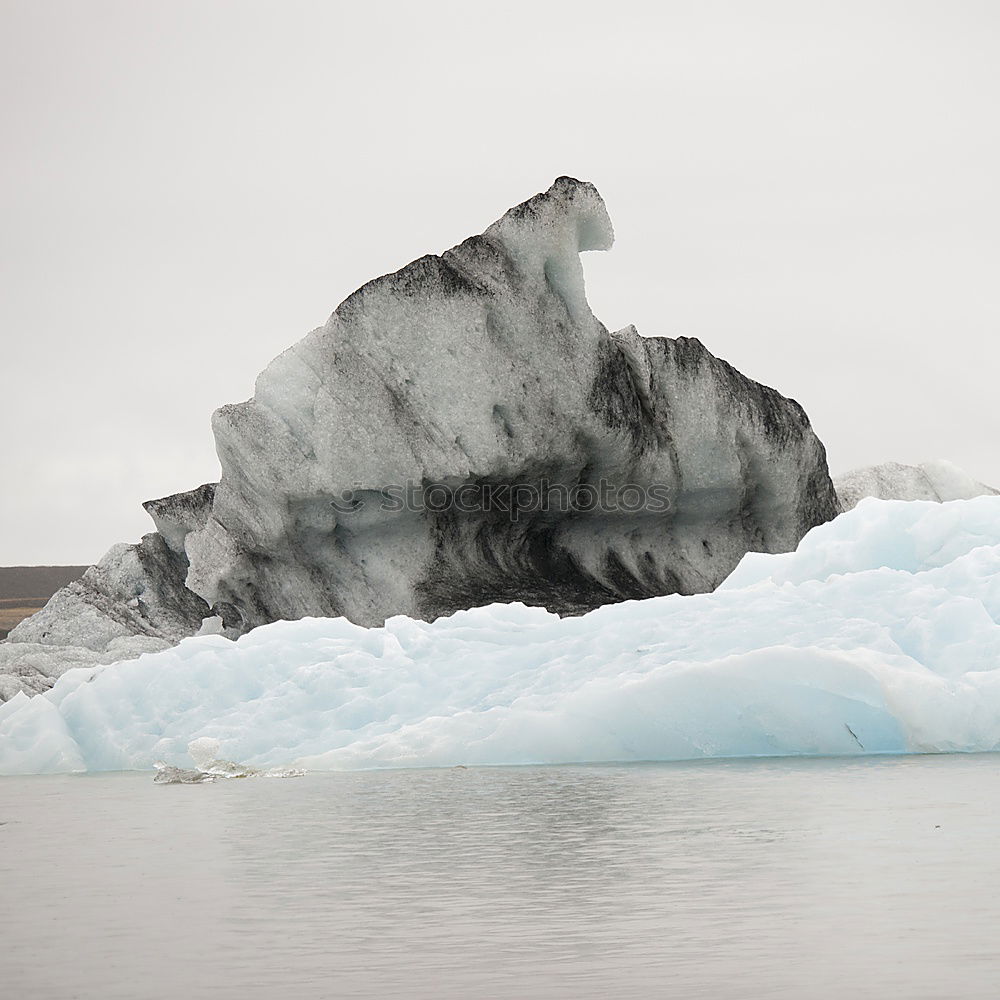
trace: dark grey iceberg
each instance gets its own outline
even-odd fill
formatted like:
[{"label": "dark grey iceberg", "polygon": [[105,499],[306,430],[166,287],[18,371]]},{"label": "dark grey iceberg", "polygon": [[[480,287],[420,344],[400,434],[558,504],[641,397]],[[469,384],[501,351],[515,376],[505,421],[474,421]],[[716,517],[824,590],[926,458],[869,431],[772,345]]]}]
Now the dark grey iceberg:
[{"label": "dark grey iceberg", "polygon": [[400,614],[430,619],[484,603],[520,601],[570,615],[622,600],[713,590],[748,551],[791,551],[807,531],[839,511],[824,452],[800,404],[743,376],[692,338],[640,337],[633,327],[611,333],[593,315],[586,300],[580,251],[610,249],[614,233],[602,199],[593,185],[564,177],[475,236],[439,256],[428,255],[359,289],[319,328],[274,360],[257,380],[253,399],[217,410],[212,423],[222,470],[220,484],[145,504],[158,529],[138,546],[114,549],[104,561],[139,563],[124,589],[94,580],[17,626],[0,656],[0,672],[20,642],[108,648],[104,636],[140,635],[169,644],[204,627],[233,637],[270,620],[341,615],[367,626]]}]

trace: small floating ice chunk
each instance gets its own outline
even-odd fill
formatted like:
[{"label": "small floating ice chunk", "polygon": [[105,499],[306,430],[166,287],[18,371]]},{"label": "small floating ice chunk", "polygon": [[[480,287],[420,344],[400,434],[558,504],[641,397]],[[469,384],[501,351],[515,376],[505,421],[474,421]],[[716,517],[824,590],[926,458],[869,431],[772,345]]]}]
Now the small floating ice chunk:
[{"label": "small floating ice chunk", "polygon": [[186,769],[169,765],[162,761],[155,761],[154,765],[156,772],[153,783],[170,784],[192,784],[210,782],[215,780],[214,776],[196,769]]},{"label": "small floating ice chunk", "polygon": [[273,777],[296,777],[304,775],[304,770],[295,768],[278,768],[260,769],[219,758],[220,741],[209,737],[202,737],[188,743],[188,753],[197,765],[193,770],[169,765],[162,761],[153,762],[157,772],[154,778],[154,783],[171,784],[190,784],[212,782],[219,778]]}]

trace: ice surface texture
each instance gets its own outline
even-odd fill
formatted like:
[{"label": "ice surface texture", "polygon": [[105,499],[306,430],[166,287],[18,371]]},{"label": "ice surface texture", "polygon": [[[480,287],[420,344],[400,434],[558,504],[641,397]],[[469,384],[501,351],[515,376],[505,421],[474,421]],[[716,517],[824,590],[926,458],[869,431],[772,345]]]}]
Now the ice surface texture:
[{"label": "ice surface texture", "polygon": [[[517,600],[572,614],[624,599],[714,589],[748,550],[787,551],[812,527],[838,512],[823,450],[799,404],[745,378],[692,339],[641,338],[632,327],[612,334],[592,315],[585,296],[580,251],[610,249],[614,232],[603,202],[594,186],[564,177],[477,235],[440,256],[428,256],[364,286],[341,305],[327,323],[276,359],[258,378],[253,400],[217,411],[213,424],[223,473],[206,526],[186,536],[185,547],[191,568],[186,582],[233,627],[244,629],[279,619],[342,615],[359,624],[376,625],[399,613],[428,620],[472,606]],[[501,487],[539,486],[601,484],[664,488],[670,510],[523,511],[516,522],[503,510],[387,511],[380,503],[386,489],[405,485],[472,487],[474,498]],[[358,510],[342,509],[345,491],[358,501]]]},{"label": "ice surface texture", "polygon": [[668,596],[607,606],[580,617],[563,617],[513,603],[460,612],[432,623],[396,616],[381,628],[365,629],[342,619],[310,619],[262,626],[233,643],[215,635],[183,640],[178,647],[114,666],[71,670],[44,696],[18,696],[0,708],[0,773],[153,767],[154,760],[190,769],[189,740],[218,739],[218,754],[254,767],[296,765],[313,769],[693,758],[702,756],[994,750],[1000,744],[1000,497],[947,503],[864,501],[851,512],[810,532],[793,555],[749,554],[726,583],[711,595]]},{"label": "ice surface texture", "polygon": [[[204,523],[215,487],[202,487],[196,491],[154,502],[152,513],[160,531],[147,534],[137,545],[117,544],[80,579],[59,590],[40,611],[20,623],[0,647],[0,703],[20,691],[36,693],[50,687],[54,679],[70,667],[119,661],[176,644],[182,638],[196,633],[209,612],[208,604],[184,586],[189,564],[183,550],[183,535],[179,516],[170,517],[170,511],[178,508],[187,515],[189,526]],[[200,506],[200,520],[192,510]]]},{"label": "ice surface texture", "polygon": [[[743,376],[692,339],[641,338],[632,327],[610,334],[586,303],[580,252],[610,248],[615,237],[604,203],[593,185],[562,176],[548,190],[513,208],[483,233],[438,256],[428,255],[359,289],[320,327],[273,361],[257,380],[253,400],[219,409],[213,421],[222,482],[145,504],[158,530],[136,546],[116,546],[94,570],[13,631],[0,650],[0,698],[45,689],[67,664],[117,659],[197,633],[205,616],[230,637],[272,620],[341,615],[368,626],[399,614],[425,619],[492,602],[524,601],[565,615],[625,599],[712,590],[748,551],[790,551],[809,528],[836,515],[839,509],[821,446],[799,404]],[[475,509],[475,499],[513,487],[600,488],[628,487],[662,489],[670,507],[531,510],[514,519],[503,509]],[[383,510],[387,489],[473,488],[473,510]],[[345,492],[358,504],[344,508]]]},{"label": "ice surface texture", "polygon": [[191,742],[188,747],[188,754],[195,764],[195,768],[180,768],[162,761],[154,761],[155,775],[154,782],[160,784],[199,784],[213,782],[218,779],[227,779],[257,777],[302,777],[305,771],[295,768],[279,768],[261,769],[219,758],[219,741],[208,737],[202,737]]},{"label": "ice surface texture", "polygon": [[999,491],[976,480],[961,468],[945,460],[935,460],[911,466],[893,462],[857,469],[835,478],[834,483],[842,510],[850,510],[864,497],[884,499],[946,501],[972,498],[983,495],[999,495]]}]

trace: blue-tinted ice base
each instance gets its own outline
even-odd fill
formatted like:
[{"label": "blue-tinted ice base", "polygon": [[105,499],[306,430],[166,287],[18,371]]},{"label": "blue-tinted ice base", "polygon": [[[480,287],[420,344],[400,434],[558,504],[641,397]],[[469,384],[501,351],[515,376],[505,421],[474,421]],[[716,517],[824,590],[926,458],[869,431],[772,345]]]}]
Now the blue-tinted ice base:
[{"label": "blue-tinted ice base", "polygon": [[396,617],[380,629],[364,629],[341,619],[282,622],[256,629],[234,644],[216,635],[187,639],[176,648],[107,667],[72,669],[45,695],[15,698],[0,707],[0,773],[151,768],[156,760],[190,768],[188,741],[205,736],[220,740],[222,756],[257,766],[294,765],[315,769],[684,759],[710,756],[978,751],[1000,749],[1000,497],[945,503],[863,501],[856,509],[811,532],[792,555],[748,555],[723,587],[711,595],[666,597],[605,607],[580,618],[561,619],[540,609],[515,605],[483,607],[430,623]]}]

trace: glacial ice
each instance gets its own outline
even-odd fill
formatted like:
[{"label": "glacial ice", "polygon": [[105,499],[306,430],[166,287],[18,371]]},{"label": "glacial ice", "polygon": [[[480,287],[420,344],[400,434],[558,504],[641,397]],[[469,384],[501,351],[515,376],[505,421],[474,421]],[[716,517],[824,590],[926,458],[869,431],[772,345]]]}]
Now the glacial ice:
[{"label": "glacial ice", "polygon": [[[594,316],[587,301],[581,253],[611,249],[615,234],[605,203],[593,184],[562,176],[546,191],[508,210],[499,220],[441,255],[429,255],[363,286],[338,306],[327,322],[276,358],[257,378],[253,399],[217,410],[212,421],[222,476],[203,525],[185,519],[182,547],[191,565],[185,582],[233,629],[244,632],[273,620],[342,615],[361,625],[380,625],[394,614],[429,620],[477,605],[519,601],[574,615],[620,600],[713,590],[749,551],[790,551],[810,528],[840,513],[822,446],[799,403],[747,378],[691,338],[643,337],[631,326],[612,333]],[[663,491],[670,504],[585,503],[570,510],[550,503],[522,505],[516,518],[485,499],[507,489],[589,495],[601,485],[617,490]],[[385,505],[382,500],[408,483],[427,493],[460,490],[472,503]],[[344,508],[345,494],[359,506]]]},{"label": "glacial ice", "polygon": [[[48,689],[56,678],[71,667],[113,663],[165,648],[198,631],[209,611],[208,605],[184,586],[188,561],[170,546],[170,536],[154,532],[145,536],[137,545],[117,544],[94,566],[90,567],[82,577],[59,590],[40,611],[22,621],[11,631],[8,641],[0,643],[0,703],[22,691],[33,694]],[[168,522],[161,509],[170,502],[195,494],[158,501],[157,523],[166,528]]]},{"label": "glacial ice", "polygon": [[[561,176],[545,191],[512,208],[479,235],[367,283],[342,302],[325,323],[276,358],[257,378],[253,399],[219,409],[213,419],[222,481],[143,504],[157,528],[135,545],[121,545],[14,630],[0,649],[0,699],[47,690],[65,667],[123,660],[214,628],[230,638],[266,623],[309,616],[342,616],[368,626],[400,613],[427,620],[490,602],[520,601],[575,615],[615,601],[713,590],[749,551],[791,550],[808,530],[840,512],[823,449],[799,403],[742,375],[693,338],[641,337],[633,326],[611,332],[590,312],[580,253],[611,248],[615,234],[604,202],[593,184]],[[443,493],[466,501],[433,506],[422,499]],[[511,490],[538,496],[509,510]],[[386,503],[413,488],[415,502]]]},{"label": "glacial ice", "polygon": [[72,669],[42,696],[19,695],[0,707],[0,773],[151,768],[156,760],[181,769],[199,766],[187,749],[191,740],[216,739],[219,753],[258,769],[277,765],[321,769],[682,759],[714,756],[982,751],[1000,749],[1000,496],[944,503],[864,500],[854,510],[810,531],[793,554],[748,554],[720,589],[710,594],[660,597],[605,606],[580,617],[561,618],[540,608],[493,604],[427,622],[400,616],[369,630],[341,618],[279,622],[257,628],[233,642],[215,634],[187,639],[176,647],[110,666]]},{"label": "glacial ice", "polygon": [[262,769],[219,758],[220,741],[207,737],[201,737],[188,744],[188,754],[195,763],[195,768],[184,768],[170,765],[163,761],[153,761],[156,772],[153,782],[161,784],[197,784],[213,782],[218,779],[226,779],[256,777],[299,777],[306,773],[300,768],[274,768]]},{"label": "glacial ice", "polygon": [[972,498],[984,495],[1000,495],[1000,491],[977,480],[955,464],[939,458],[913,466],[892,462],[856,469],[835,477],[834,483],[841,510],[850,510],[865,497],[874,497],[885,500],[928,500],[941,502]]}]

